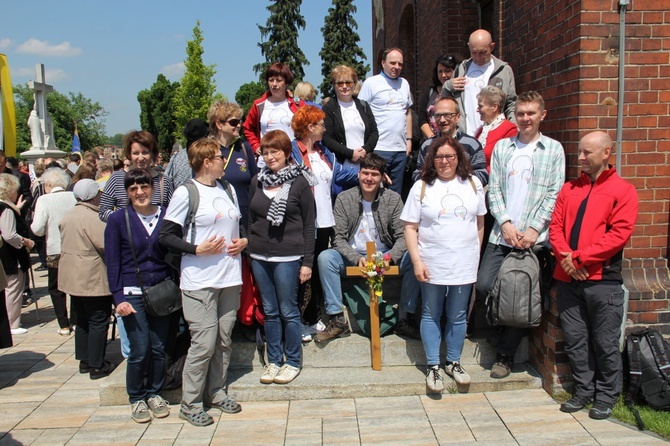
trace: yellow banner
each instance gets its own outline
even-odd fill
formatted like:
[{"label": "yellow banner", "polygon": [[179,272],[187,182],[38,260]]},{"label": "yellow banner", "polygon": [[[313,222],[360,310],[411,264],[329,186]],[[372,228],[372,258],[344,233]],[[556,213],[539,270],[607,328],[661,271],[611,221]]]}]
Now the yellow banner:
[{"label": "yellow banner", "polygon": [[4,140],[4,150],[7,156],[16,156],[16,121],[14,99],[10,74],[6,56],[0,53],[0,112],[2,115],[2,133]]}]

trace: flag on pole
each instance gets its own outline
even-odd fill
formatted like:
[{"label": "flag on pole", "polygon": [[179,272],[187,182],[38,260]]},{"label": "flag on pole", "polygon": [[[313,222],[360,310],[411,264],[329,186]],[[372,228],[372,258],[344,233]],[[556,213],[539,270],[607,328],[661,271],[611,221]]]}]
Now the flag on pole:
[{"label": "flag on pole", "polygon": [[79,140],[77,128],[75,124],[74,136],[73,139],[72,148],[72,152],[81,152],[80,140]]}]

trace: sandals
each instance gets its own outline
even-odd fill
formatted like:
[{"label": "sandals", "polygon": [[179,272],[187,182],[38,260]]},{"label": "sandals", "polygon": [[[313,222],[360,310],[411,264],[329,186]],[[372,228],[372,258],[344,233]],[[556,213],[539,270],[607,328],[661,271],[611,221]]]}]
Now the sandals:
[{"label": "sandals", "polygon": [[211,408],[215,408],[220,410],[225,413],[232,414],[238,413],[242,410],[241,405],[236,402],[228,397],[226,397],[222,402],[210,405]]},{"label": "sandals", "polygon": [[192,413],[187,413],[180,409],[179,418],[183,420],[187,421],[194,426],[198,427],[202,427],[210,425],[214,423],[213,419],[207,412],[203,411]]}]

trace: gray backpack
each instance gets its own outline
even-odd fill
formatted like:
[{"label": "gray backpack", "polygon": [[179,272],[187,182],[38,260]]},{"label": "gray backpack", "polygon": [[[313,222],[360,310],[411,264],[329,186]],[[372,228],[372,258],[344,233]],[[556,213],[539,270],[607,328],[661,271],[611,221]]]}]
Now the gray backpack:
[{"label": "gray backpack", "polygon": [[523,328],[534,327],[540,325],[542,310],[541,275],[540,264],[535,254],[531,250],[511,251],[504,259],[491,291],[487,297],[487,319],[491,325],[499,325]]}]

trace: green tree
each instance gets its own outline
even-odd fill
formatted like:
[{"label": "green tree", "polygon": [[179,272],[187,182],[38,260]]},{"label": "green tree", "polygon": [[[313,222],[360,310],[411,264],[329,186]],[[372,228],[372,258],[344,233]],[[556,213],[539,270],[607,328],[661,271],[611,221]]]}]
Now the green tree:
[{"label": "green tree", "polygon": [[353,16],[357,9],[352,0],[333,0],[333,7],[329,8],[324,24],[321,30],[324,37],[324,44],[319,54],[322,61],[321,73],[324,79],[319,87],[322,97],[328,97],[334,94],[330,78],[330,74],[333,67],[339,64],[345,64],[351,66],[357,73],[359,78],[363,79],[370,68],[369,64],[362,62],[367,59],[362,49],[359,45],[360,38],[356,30],[358,26]]},{"label": "green tree", "polygon": [[260,31],[262,42],[258,43],[266,62],[257,64],[253,67],[254,71],[262,77],[268,66],[276,62],[281,62],[289,66],[297,82],[305,77],[303,66],[310,64],[298,45],[298,29],[305,29],[306,23],[300,12],[301,0],[270,0],[272,4],[266,7],[270,14],[265,26],[257,25]]},{"label": "green tree", "polygon": [[148,89],[143,90],[138,93],[138,101],[140,105],[140,120],[141,128],[148,131],[156,136],[159,148],[166,153],[170,153],[175,141],[175,132],[176,128],[174,99],[176,91],[179,86],[179,82],[170,82],[163,74],[159,74],[155,83]]},{"label": "green tree", "polygon": [[265,93],[266,91],[265,83],[261,82],[249,82],[242,85],[238,90],[235,95],[235,100],[243,109],[245,114],[247,113],[253,104],[253,101],[257,99]]},{"label": "green tree", "polygon": [[186,49],[187,57],[184,62],[186,69],[174,98],[174,107],[175,127],[173,133],[175,139],[185,143],[182,130],[188,121],[195,118],[206,120],[208,108],[215,98],[221,95],[215,96],[216,84],[214,79],[215,65],[205,65],[202,57],[204,52],[202,44],[204,38],[200,26],[199,19],[193,29],[193,39],[188,41]]},{"label": "green tree", "polygon": [[108,136],[107,140],[107,144],[114,145],[112,146],[122,147],[124,134],[122,133],[118,133],[112,136]]},{"label": "green tree", "polygon": [[[60,93],[55,90],[47,96],[47,109],[52,119],[54,134],[54,142],[57,148],[66,152],[71,150],[76,121],[82,151],[86,151],[96,146],[104,144],[106,140],[106,132],[104,118],[108,114],[100,104],[85,97],[79,92],[75,93],[70,92],[66,95]],[[34,100],[33,93],[26,84],[14,86],[15,103],[17,124],[17,153],[29,150],[32,146],[29,128],[27,122]]]}]

